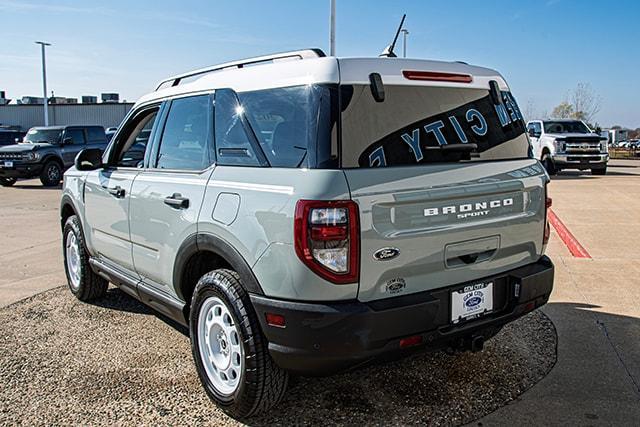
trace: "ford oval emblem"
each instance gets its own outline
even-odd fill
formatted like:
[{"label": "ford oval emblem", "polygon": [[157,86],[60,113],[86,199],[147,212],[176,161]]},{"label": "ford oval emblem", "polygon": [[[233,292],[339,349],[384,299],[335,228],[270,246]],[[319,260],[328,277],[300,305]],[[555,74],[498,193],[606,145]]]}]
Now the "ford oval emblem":
[{"label": "ford oval emblem", "polygon": [[396,257],[400,254],[400,250],[396,248],[392,247],[385,247],[387,248],[382,248],[376,251],[373,255],[374,259],[379,261],[383,261],[390,260]]},{"label": "ford oval emblem", "polygon": [[479,305],[482,301],[482,298],[479,296],[474,296],[465,301],[466,308],[467,307],[471,309]]}]

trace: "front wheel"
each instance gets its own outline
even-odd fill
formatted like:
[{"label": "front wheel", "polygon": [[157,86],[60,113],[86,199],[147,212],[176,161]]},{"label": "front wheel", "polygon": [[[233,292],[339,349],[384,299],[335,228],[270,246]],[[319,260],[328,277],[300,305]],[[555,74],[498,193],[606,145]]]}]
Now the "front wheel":
[{"label": "front wheel", "polygon": [[17,179],[15,178],[0,178],[0,185],[4,187],[10,187],[14,185],[17,181]]},{"label": "front wheel", "polygon": [[276,365],[269,355],[266,342],[248,296],[243,288],[238,274],[232,270],[220,269],[204,275],[196,286],[191,304],[189,321],[192,353],[200,380],[208,395],[221,409],[234,418],[243,419],[266,411],[278,404],[285,394],[288,381],[288,374]]},{"label": "front wheel", "polygon": [[87,301],[102,297],[106,293],[108,286],[108,282],[92,270],[89,263],[89,256],[87,252],[84,239],[81,228],[80,222],[76,215],[72,215],[65,223],[63,234],[63,248],[65,271],[71,292],[81,301]]},{"label": "front wheel", "polygon": [[548,153],[544,153],[542,157],[541,162],[543,166],[549,175],[555,175],[557,174],[557,170],[553,161],[551,157]]},{"label": "front wheel", "polygon": [[62,178],[63,171],[61,166],[58,162],[54,160],[49,160],[44,166],[41,174],[40,179],[42,183],[45,187],[50,187],[57,186]]}]

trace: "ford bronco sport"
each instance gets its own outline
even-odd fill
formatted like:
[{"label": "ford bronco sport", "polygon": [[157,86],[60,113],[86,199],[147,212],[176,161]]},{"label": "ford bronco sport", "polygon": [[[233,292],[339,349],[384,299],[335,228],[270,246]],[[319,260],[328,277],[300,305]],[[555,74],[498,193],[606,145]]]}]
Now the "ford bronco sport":
[{"label": "ford bronco sport", "polygon": [[521,114],[503,78],[496,71],[457,63],[390,58],[335,58],[313,49],[273,55],[219,65],[170,78],[134,105],[105,152],[85,150],[76,157],[76,166],[65,174],[61,211],[65,265],[70,291],[83,302],[104,295],[109,281],[164,315],[189,326],[194,361],[201,381],[211,399],[232,416],[243,418],[268,410],[284,396],[289,374],[326,375],[380,359],[443,348],[477,350],[504,325],[546,303],[552,289],[554,267],[544,253],[548,238],[546,172],[533,156]]},{"label": "ford bronco sport", "polygon": [[49,187],[58,185],[63,177],[63,172],[74,164],[74,159],[79,152],[86,148],[105,149],[107,144],[104,128],[100,126],[51,126],[47,127],[34,127],[29,130],[21,143],[0,147],[0,186],[12,186],[20,178],[28,178],[39,177],[43,185]]}]

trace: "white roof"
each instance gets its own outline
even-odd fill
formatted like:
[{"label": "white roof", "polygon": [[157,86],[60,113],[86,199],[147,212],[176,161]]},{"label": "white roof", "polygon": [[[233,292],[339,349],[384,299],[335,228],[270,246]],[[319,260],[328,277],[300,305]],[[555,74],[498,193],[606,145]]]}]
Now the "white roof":
[{"label": "white roof", "polygon": [[[313,83],[320,84],[338,83],[347,84],[369,84],[369,75],[374,72],[380,74],[384,84],[395,85],[462,87],[488,89],[490,80],[496,80],[502,89],[508,89],[506,82],[499,73],[493,70],[469,65],[465,63],[380,57],[368,58],[355,58],[316,57],[312,58],[283,60],[239,68],[227,68],[207,73],[193,81],[159,89],[140,98],[136,104],[141,104],[157,100],[185,94],[209,92],[216,89],[229,88],[239,92],[280,87],[286,87]],[[402,75],[403,70],[451,73],[472,75],[472,83],[457,83],[453,82],[409,80]]]}]

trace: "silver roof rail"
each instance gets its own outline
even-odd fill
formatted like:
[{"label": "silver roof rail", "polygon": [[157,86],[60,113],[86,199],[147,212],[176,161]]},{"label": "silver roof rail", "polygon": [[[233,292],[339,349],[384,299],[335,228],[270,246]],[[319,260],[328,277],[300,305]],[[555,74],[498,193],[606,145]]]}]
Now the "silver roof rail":
[{"label": "silver roof rail", "polygon": [[159,82],[156,87],[156,91],[162,88],[171,87],[179,85],[183,79],[205,74],[225,69],[238,68],[242,68],[247,65],[256,65],[262,63],[275,62],[279,60],[292,59],[303,59],[325,57],[325,53],[321,49],[315,48],[293,51],[272,54],[224,63],[211,66],[170,77]]}]

